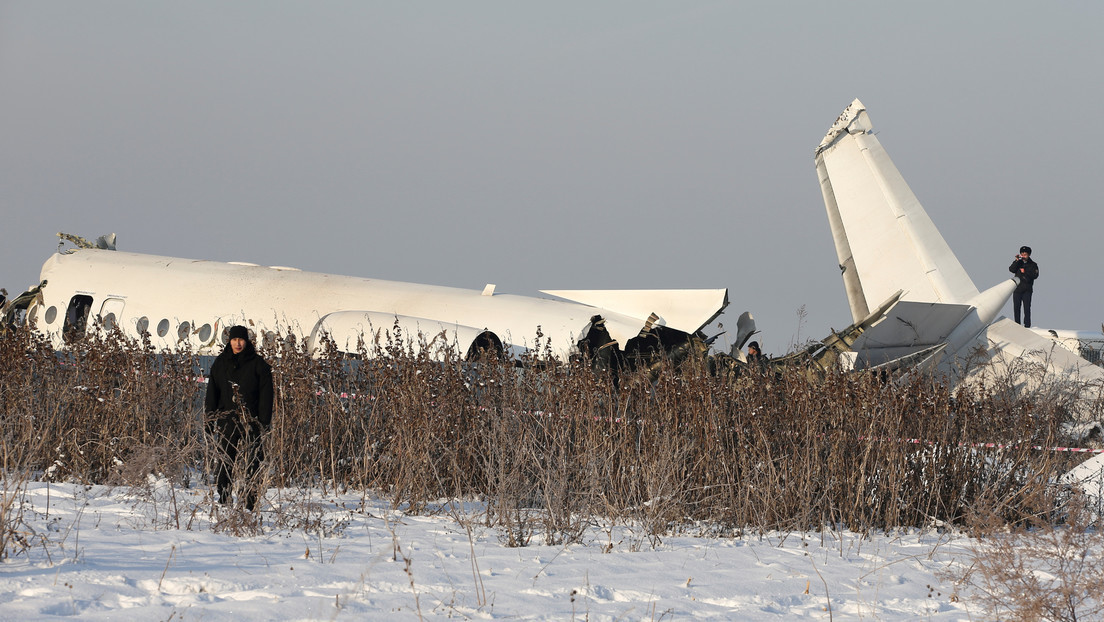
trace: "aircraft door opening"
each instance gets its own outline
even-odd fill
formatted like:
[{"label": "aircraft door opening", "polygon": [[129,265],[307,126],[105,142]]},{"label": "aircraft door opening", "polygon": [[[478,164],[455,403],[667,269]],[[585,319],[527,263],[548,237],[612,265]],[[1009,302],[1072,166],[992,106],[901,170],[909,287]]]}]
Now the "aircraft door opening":
[{"label": "aircraft door opening", "polygon": [[87,326],[87,321],[93,302],[92,297],[88,295],[79,294],[72,297],[67,309],[63,331],[63,336],[66,342],[71,342],[79,340],[84,337]]}]

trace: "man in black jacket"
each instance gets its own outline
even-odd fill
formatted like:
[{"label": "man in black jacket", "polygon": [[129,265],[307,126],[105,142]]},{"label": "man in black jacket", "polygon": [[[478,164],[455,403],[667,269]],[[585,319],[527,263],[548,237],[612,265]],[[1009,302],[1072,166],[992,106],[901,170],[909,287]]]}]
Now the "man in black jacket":
[{"label": "man in black jacket", "polygon": [[760,373],[766,373],[768,359],[761,351],[758,341],[753,341],[748,344],[748,350],[746,358],[749,366],[751,369]]},{"label": "man in black jacket", "polygon": [[1034,281],[1039,277],[1039,267],[1031,258],[1031,248],[1027,246],[1021,246],[1019,254],[1010,266],[1009,271],[1020,278],[1013,294],[1014,318],[1017,323],[1021,323],[1021,304],[1023,309],[1023,326],[1031,328],[1031,303]]},{"label": "man in black jacket", "polygon": [[[205,402],[208,431],[217,432],[219,449],[217,483],[220,503],[230,504],[234,463],[240,454],[246,466],[246,481],[251,480],[259,470],[263,455],[261,435],[270,427],[273,407],[273,384],[271,367],[256,351],[245,326],[235,326],[229,329],[227,345],[213,363],[209,374]],[[250,512],[256,508],[257,492],[255,483],[251,481],[246,496],[246,507]]]}]

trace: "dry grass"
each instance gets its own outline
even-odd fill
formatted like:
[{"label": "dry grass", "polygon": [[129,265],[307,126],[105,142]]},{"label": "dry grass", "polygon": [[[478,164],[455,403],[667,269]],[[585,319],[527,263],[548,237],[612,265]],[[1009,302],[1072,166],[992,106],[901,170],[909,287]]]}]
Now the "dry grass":
[{"label": "dry grass", "polygon": [[[967,510],[985,507],[1004,522],[1028,525],[1054,508],[1049,481],[1067,466],[1063,455],[1030,450],[1030,444],[1055,444],[1063,411],[1034,403],[1002,401],[990,395],[951,394],[945,387],[917,378],[900,385],[859,374],[833,375],[814,383],[796,371],[777,376],[736,378],[710,373],[706,360],[651,372],[622,373],[617,383],[582,361],[558,365],[536,356],[526,361],[441,362],[413,354],[398,341],[363,345],[362,359],[337,355],[312,358],[295,348],[264,353],[274,368],[278,399],[273,427],[265,439],[264,488],[317,486],[377,491],[408,512],[434,511],[442,498],[481,499],[481,522],[502,528],[509,543],[522,546],[536,536],[549,543],[572,542],[596,518],[642,525],[655,536],[702,525],[717,533],[844,527],[860,532],[900,527],[963,523]],[[60,355],[24,330],[0,337],[0,416],[4,470],[3,525],[19,524],[11,502],[22,476],[141,486],[152,472],[186,488],[210,474],[212,448],[204,437],[201,407],[204,385],[195,379],[203,361],[190,354],[167,355],[121,337],[88,338]],[[970,446],[981,440],[1012,447],[995,453]],[[17,545],[8,526],[4,550]]]}]

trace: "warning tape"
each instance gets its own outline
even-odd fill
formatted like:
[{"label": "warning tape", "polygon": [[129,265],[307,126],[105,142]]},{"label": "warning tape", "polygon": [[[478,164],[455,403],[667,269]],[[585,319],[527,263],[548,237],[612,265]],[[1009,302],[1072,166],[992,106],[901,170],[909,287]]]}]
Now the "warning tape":
[{"label": "warning tape", "polygon": [[[1088,448],[1078,447],[1056,446],[1031,445],[1026,447],[1033,450],[1044,451],[1081,453],[1099,454],[1104,452],[1104,448]],[[996,449],[1000,450],[1007,449],[1020,449],[1024,445],[986,442],[978,443],[963,443],[957,444],[961,447]],[[935,442],[914,438],[908,439],[899,439],[900,442],[911,444],[938,445]],[[860,438],[860,440],[889,440],[887,439],[870,439]]]}]

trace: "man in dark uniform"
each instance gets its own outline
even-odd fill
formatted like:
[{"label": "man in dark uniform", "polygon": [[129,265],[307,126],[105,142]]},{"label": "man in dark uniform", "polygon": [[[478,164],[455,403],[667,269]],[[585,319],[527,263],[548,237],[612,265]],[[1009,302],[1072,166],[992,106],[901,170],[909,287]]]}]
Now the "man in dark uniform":
[{"label": "man in dark uniform", "polygon": [[[263,457],[261,435],[270,427],[273,407],[273,384],[271,367],[257,353],[245,326],[235,326],[229,329],[227,346],[212,364],[205,399],[208,431],[218,433],[218,459],[217,486],[220,504],[230,504],[234,463],[240,454],[245,461],[247,481],[253,478],[259,470]],[[250,512],[256,508],[257,494],[256,486],[251,484],[246,494],[246,507]]]},{"label": "man in dark uniform", "polygon": [[764,374],[767,369],[767,357],[761,351],[760,345],[757,341],[753,341],[748,344],[747,361],[750,368]]},{"label": "man in dark uniform", "polygon": [[1039,277],[1039,267],[1031,258],[1031,247],[1021,245],[1020,252],[1010,266],[1009,271],[1020,278],[1013,294],[1014,318],[1017,323],[1021,323],[1021,304],[1023,311],[1023,326],[1031,328],[1031,303],[1034,281]]}]

